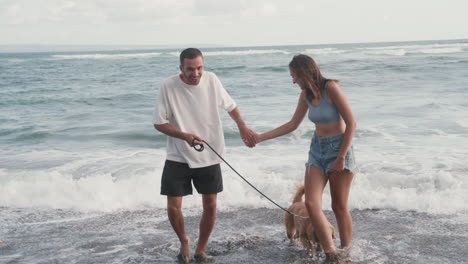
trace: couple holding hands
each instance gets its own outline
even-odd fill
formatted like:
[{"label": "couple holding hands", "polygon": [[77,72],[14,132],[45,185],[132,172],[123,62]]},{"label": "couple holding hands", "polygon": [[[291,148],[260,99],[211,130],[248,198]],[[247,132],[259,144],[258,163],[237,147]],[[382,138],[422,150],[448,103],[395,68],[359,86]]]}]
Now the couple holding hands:
[{"label": "couple holding hands", "polygon": [[306,115],[315,125],[315,132],[310,145],[304,178],[305,196],[305,204],[318,238],[327,256],[336,255],[336,250],[328,226],[328,222],[322,210],[322,198],[325,185],[329,182],[333,208],[340,235],[341,247],[349,247],[352,239],[352,219],[347,204],[355,167],[352,141],[356,127],[356,123],[350,106],[337,81],[323,77],[316,63],[311,57],[301,54],[294,56],[288,66],[293,83],[298,85],[301,91],[296,109],[290,121],[270,131],[260,134],[255,133],[246,126],[235,103],[223,87],[220,81],[214,73],[204,71],[204,60],[200,49],[189,48],[182,51],[180,55],[180,73],[164,80],[160,88],[153,118],[154,128],[167,135],[167,155],[161,179],[161,195],[167,196],[167,211],[170,222],[181,243],[179,259],[186,263],[190,262],[190,238],[186,235],[183,215],[181,211],[183,196],[192,194],[192,181],[198,193],[202,194],[203,213],[200,222],[200,232],[194,256],[196,261],[205,262],[211,258],[206,254],[207,243],[216,221],[217,194],[223,190],[220,159],[211,151],[198,152],[192,148],[194,144],[202,144],[202,139],[206,140],[218,153],[224,153],[224,135],[218,109],[224,108],[236,123],[243,141],[247,146],[252,147],[261,142],[285,135],[297,129]]}]

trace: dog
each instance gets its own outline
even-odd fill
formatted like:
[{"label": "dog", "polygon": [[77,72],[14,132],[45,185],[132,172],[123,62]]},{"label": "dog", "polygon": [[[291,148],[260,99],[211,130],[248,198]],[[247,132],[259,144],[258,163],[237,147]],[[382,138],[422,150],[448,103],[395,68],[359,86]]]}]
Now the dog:
[{"label": "dog", "polygon": [[[295,239],[298,237],[303,247],[307,249],[310,254],[316,254],[318,249],[321,247],[320,242],[316,234],[308,213],[304,202],[302,201],[302,197],[305,193],[304,189],[304,185],[300,184],[298,187],[293,199],[292,204],[288,209],[288,211],[298,216],[291,215],[286,211],[284,218],[284,222],[287,234],[287,236],[291,243],[295,244]],[[335,230],[332,224],[328,222],[328,225],[333,239],[335,239]]]}]

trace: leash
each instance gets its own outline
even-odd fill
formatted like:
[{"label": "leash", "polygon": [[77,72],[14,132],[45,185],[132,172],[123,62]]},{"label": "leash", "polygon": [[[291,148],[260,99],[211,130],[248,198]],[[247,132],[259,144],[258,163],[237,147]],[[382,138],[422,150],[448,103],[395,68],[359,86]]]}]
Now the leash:
[{"label": "leash", "polygon": [[[296,217],[297,217],[305,219],[310,217],[306,217],[294,214],[278,204],[258,189],[246,179],[230,165],[227,161],[204,140],[202,140],[219,158],[235,172],[238,176],[264,197],[279,208],[287,213]],[[192,143],[193,148],[198,152],[202,152],[204,149],[204,145],[202,144],[195,144],[195,138],[193,138]]]}]

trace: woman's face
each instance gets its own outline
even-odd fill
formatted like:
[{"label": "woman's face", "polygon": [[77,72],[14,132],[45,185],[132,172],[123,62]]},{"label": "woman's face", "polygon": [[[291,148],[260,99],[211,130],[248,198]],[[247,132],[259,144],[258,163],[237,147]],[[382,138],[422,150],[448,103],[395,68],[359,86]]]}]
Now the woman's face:
[{"label": "woman's face", "polygon": [[290,69],[290,74],[292,78],[292,82],[295,84],[296,84],[303,90],[305,86],[303,84],[302,80],[299,78],[298,77],[296,73]]}]

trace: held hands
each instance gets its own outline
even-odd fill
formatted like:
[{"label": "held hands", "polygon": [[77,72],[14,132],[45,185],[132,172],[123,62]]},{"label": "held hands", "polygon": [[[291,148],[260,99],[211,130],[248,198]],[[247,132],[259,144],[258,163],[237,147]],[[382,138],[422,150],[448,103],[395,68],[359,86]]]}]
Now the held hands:
[{"label": "held hands", "polygon": [[239,127],[239,129],[240,135],[245,145],[251,148],[256,146],[257,141],[256,143],[254,136],[255,132],[245,126],[243,127]]},{"label": "held hands", "polygon": [[257,143],[260,143],[259,136],[259,135],[252,130],[245,126],[246,127],[239,127],[240,135],[245,145],[251,148],[256,146]]}]

